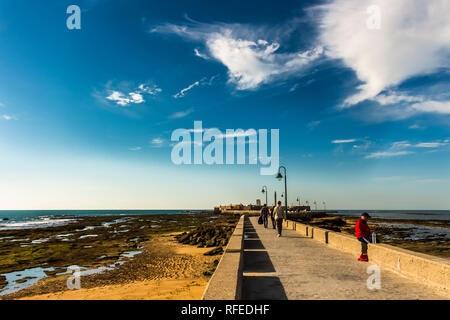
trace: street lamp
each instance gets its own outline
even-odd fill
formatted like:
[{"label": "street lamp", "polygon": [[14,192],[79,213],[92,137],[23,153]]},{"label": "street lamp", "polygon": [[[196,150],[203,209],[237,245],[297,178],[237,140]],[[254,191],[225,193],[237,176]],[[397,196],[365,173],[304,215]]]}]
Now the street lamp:
[{"label": "street lamp", "polygon": [[266,200],[265,204],[267,205],[268,204],[267,197],[267,186],[263,186],[261,191],[264,195],[265,192]]},{"label": "street lamp", "polygon": [[286,167],[282,166],[280,166],[276,177],[280,182],[283,178],[283,176],[281,173],[281,169],[284,169],[284,174],[285,194],[285,201],[286,213],[288,212],[288,208],[287,193],[287,172]]}]

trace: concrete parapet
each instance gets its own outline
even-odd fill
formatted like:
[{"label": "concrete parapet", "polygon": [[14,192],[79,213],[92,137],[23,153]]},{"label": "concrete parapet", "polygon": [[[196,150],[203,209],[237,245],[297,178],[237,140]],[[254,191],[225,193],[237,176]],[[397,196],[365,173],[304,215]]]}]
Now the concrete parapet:
[{"label": "concrete parapet", "polygon": [[244,260],[243,255],[244,224],[247,217],[242,215],[230,239],[223,255],[216,269],[207,286],[203,295],[202,300],[237,300],[241,299],[242,290],[243,268]]},{"label": "concrete parapet", "polygon": [[321,242],[328,243],[328,234],[329,230],[326,230],[321,228],[313,227],[312,230],[312,238],[316,240]]},{"label": "concrete parapet", "polygon": [[450,298],[450,260],[420,253],[384,244],[369,244],[368,252],[370,261],[374,262],[380,266],[391,270],[408,278],[414,279],[424,284],[437,288]]},{"label": "concrete parapet", "polygon": [[[420,253],[384,244],[369,244],[368,249],[369,261],[393,272],[434,288],[450,298],[450,260]],[[361,244],[355,237],[345,234],[340,233],[295,222],[297,232],[304,236],[308,236],[329,246],[336,249],[353,255],[356,259],[361,253]]]}]

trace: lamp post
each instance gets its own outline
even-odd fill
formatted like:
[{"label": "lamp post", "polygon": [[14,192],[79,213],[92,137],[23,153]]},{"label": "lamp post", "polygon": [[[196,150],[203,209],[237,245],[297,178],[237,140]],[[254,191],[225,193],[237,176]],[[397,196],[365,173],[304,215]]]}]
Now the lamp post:
[{"label": "lamp post", "polygon": [[288,208],[287,191],[287,172],[286,167],[282,166],[280,166],[276,177],[280,182],[283,178],[283,176],[281,173],[281,169],[284,169],[284,175],[285,193],[284,191],[285,197],[285,201],[286,213],[288,212]]},{"label": "lamp post", "polygon": [[268,203],[267,198],[267,186],[263,186],[261,191],[264,195],[264,192],[266,197],[266,203],[265,201],[266,207]]},{"label": "lamp post", "polygon": [[324,209],[326,212],[326,203],[327,202],[323,201]]}]

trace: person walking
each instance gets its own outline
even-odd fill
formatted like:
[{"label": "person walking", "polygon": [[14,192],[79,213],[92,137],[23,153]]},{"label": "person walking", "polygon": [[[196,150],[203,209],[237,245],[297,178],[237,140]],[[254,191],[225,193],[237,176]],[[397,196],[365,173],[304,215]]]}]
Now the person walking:
[{"label": "person walking", "polygon": [[274,208],[276,207],[272,206],[271,205],[270,211],[270,215],[272,223],[273,229],[276,229],[276,221],[274,217]]},{"label": "person walking", "polygon": [[262,208],[260,213],[262,217],[263,221],[264,228],[267,228],[268,222],[269,209],[268,208],[266,204],[264,204]]},{"label": "person walking", "polygon": [[358,261],[362,261],[367,262],[368,260],[367,250],[368,248],[368,244],[371,243],[370,234],[370,229],[367,223],[367,222],[370,217],[370,215],[366,212],[364,212],[358,220],[355,225],[355,235],[357,239],[361,242],[361,254],[359,258],[358,257]]},{"label": "person walking", "polygon": [[274,210],[274,217],[276,221],[278,235],[276,236],[281,237],[282,231],[282,227],[283,219],[286,219],[286,212],[284,207],[282,207],[281,202],[282,201],[278,201],[277,205]]}]

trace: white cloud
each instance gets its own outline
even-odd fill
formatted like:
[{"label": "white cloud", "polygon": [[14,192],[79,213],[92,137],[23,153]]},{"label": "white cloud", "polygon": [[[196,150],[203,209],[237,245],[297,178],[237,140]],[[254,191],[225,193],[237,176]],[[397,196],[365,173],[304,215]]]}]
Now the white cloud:
[{"label": "white cloud", "polygon": [[388,105],[405,102],[420,102],[424,101],[424,98],[405,95],[395,93],[391,92],[390,94],[380,94],[373,98],[372,100],[376,101],[377,102],[381,105]]},{"label": "white cloud", "polygon": [[194,52],[196,56],[206,60],[209,60],[210,59],[207,55],[202,53],[196,48],[195,47]]},{"label": "white cloud", "polygon": [[132,103],[136,104],[145,102],[145,101],[142,96],[142,95],[132,92],[131,92],[127,95],[121,92],[117,91],[112,91],[109,96],[105,97],[107,99],[114,102],[119,105],[124,107],[127,106]]},{"label": "white cloud", "polygon": [[145,100],[143,98],[142,94],[137,93],[133,92],[129,93],[129,94],[131,98],[132,103],[136,103],[136,104],[145,102]]},{"label": "white cloud", "polygon": [[355,142],[358,140],[356,139],[343,139],[339,140],[332,140],[331,143],[335,144],[350,143]]},{"label": "white cloud", "polygon": [[415,147],[424,148],[438,148],[447,145],[447,143],[445,142],[423,142],[415,145]]},{"label": "white cloud", "polygon": [[176,112],[170,115],[169,118],[172,119],[176,119],[183,118],[187,116],[193,112],[193,109],[188,109],[188,110]]},{"label": "white cloud", "polygon": [[179,92],[172,96],[175,98],[181,98],[185,96],[186,92],[187,92],[195,87],[200,85],[200,83],[198,80],[187,87],[183,89]]},{"label": "white cloud", "polygon": [[144,84],[140,84],[135,90],[125,93],[121,90],[108,90],[109,94],[106,99],[111,101],[123,107],[126,107],[131,104],[137,104],[144,103],[145,101],[143,94],[155,95],[162,91],[161,89],[156,86],[150,87]]},{"label": "white cloud", "polygon": [[[334,0],[324,5],[316,7],[321,14],[320,23],[320,41],[325,46],[327,55],[332,58],[341,59],[346,65],[354,70],[359,80],[363,82],[359,87],[359,92],[347,98],[342,107],[348,107],[367,99],[372,99],[386,89],[397,85],[414,76],[432,73],[438,69],[448,67],[448,51],[450,47],[450,20],[447,15],[450,10],[450,2],[446,0],[398,0],[394,1],[386,0],[373,0],[369,3],[361,0]],[[377,5],[381,11],[381,22],[380,29],[369,29],[366,25],[369,16],[366,11],[369,5]],[[448,103],[441,104],[434,102],[424,104],[419,102],[414,108],[419,111],[449,113]]]},{"label": "white cloud", "polygon": [[0,115],[0,119],[7,120],[7,121],[12,120],[13,120],[13,117],[8,115],[2,115],[1,117]]},{"label": "white cloud", "polygon": [[183,89],[174,95],[172,96],[175,98],[183,98],[187,92],[191,90],[195,87],[200,86],[211,86],[214,82],[217,77],[217,75],[213,75],[215,76],[211,76],[210,78],[204,77],[200,80],[193,83],[187,87]]},{"label": "white cloud", "polygon": [[383,152],[375,152],[370,154],[366,156],[367,159],[374,158],[381,158],[394,157],[411,154],[415,152],[409,151],[385,151]]},{"label": "white cloud", "polygon": [[410,129],[415,130],[423,129],[423,127],[417,124],[412,124],[414,125],[410,125],[408,128]]},{"label": "white cloud", "polygon": [[408,141],[397,141],[392,143],[390,147],[385,151],[372,152],[364,157],[369,159],[372,158],[380,158],[393,157],[411,154],[415,154],[414,148],[430,148],[434,149],[442,147],[447,145],[450,141],[449,138],[445,140],[430,142],[424,142],[413,144]]},{"label": "white cloud", "polygon": [[158,137],[156,138],[155,138],[151,140],[151,144],[155,147],[159,147],[163,145],[164,143],[164,139]]},{"label": "white cloud", "polygon": [[450,101],[438,101],[428,100],[430,101],[425,101],[413,104],[411,106],[412,109],[421,112],[429,112],[443,114],[450,114]]},{"label": "white cloud", "polygon": [[388,94],[380,94],[375,97],[370,99],[378,102],[381,106],[390,105],[399,105],[401,108],[393,109],[389,110],[391,114],[393,119],[402,119],[410,117],[420,113],[429,112],[427,113],[450,114],[450,101],[437,101],[430,98],[426,98],[422,96],[413,96],[395,92],[392,91]]},{"label": "white cloud", "polygon": [[[292,52],[279,52],[280,44],[277,40],[269,41],[263,38],[269,38],[269,32],[243,25],[235,24],[218,24],[214,25],[202,24],[197,24],[191,27],[167,24],[151,29],[152,33],[173,33],[183,37],[192,39],[203,43],[208,52],[208,56],[222,63],[228,70],[229,82],[235,85],[238,90],[257,89],[261,84],[269,83],[280,77],[286,77],[294,75],[323,55],[323,49],[319,46],[308,50]],[[194,52],[199,56],[203,55],[196,48]]]},{"label": "white cloud", "polygon": [[392,149],[402,149],[407,148],[412,146],[410,142],[408,141],[396,141],[398,142],[393,142],[391,148]]},{"label": "white cloud", "polygon": [[276,53],[280,47],[280,43],[274,42],[270,43],[261,39],[254,41],[234,37],[231,29],[227,29],[220,33],[215,33],[209,36],[205,44],[214,58],[222,63],[228,68],[229,82],[235,84],[238,90],[257,89],[261,84],[272,82],[277,76],[296,73],[304,67],[321,56],[323,51],[321,47],[319,47],[301,52],[291,53]]},{"label": "white cloud", "polygon": [[163,90],[155,85],[149,86],[144,84],[140,84],[138,87],[139,91],[145,93],[152,95],[155,95],[161,92]]}]

